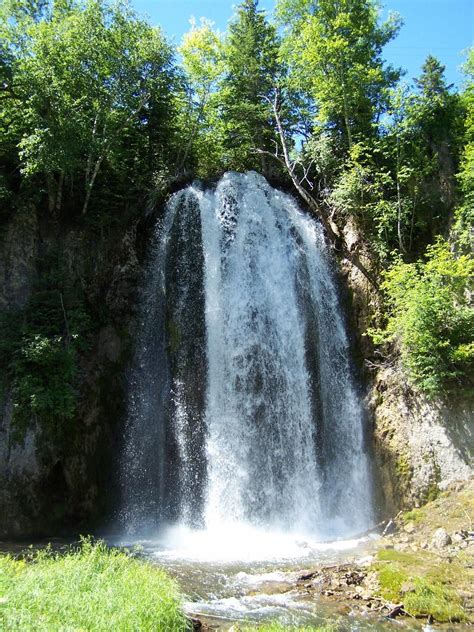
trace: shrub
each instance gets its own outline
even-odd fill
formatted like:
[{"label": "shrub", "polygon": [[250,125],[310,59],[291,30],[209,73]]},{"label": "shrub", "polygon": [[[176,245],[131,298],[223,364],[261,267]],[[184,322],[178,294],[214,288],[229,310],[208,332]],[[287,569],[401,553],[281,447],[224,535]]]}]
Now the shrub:
[{"label": "shrub", "polygon": [[385,329],[370,331],[375,343],[395,342],[399,347],[403,364],[407,370],[410,378],[421,390],[431,396],[447,392],[460,385],[468,384],[474,358],[474,315],[468,304],[467,285],[474,271],[474,261],[466,255],[457,257],[451,252],[447,242],[441,239],[428,248],[425,262],[405,263],[400,259],[386,271],[382,287],[387,297],[389,313]]},{"label": "shrub", "polygon": [[69,422],[74,418],[77,406],[79,375],[79,354],[88,349],[88,339],[92,326],[82,289],[72,283],[58,253],[53,251],[47,254],[39,263],[39,279],[29,301],[23,308],[3,313],[0,318],[0,387],[3,392],[11,390],[14,408],[15,439],[21,441],[26,430],[33,420],[41,430],[45,430],[49,439],[61,441],[70,434]]}]

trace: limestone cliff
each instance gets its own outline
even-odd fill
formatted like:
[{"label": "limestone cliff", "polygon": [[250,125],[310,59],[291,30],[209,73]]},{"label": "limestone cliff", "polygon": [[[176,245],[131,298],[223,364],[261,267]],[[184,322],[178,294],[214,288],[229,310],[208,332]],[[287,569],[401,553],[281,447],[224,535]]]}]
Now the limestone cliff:
[{"label": "limestone cliff", "polygon": [[[473,402],[459,397],[455,400],[445,401],[428,399],[410,385],[397,357],[387,360],[375,349],[366,333],[368,328],[374,326],[379,298],[360,272],[347,264],[343,264],[344,275],[351,294],[353,326],[358,335],[367,391],[367,403],[370,414],[375,462],[381,493],[379,500],[381,511],[386,516],[395,515],[399,509],[413,507],[433,498],[453,481],[467,479],[473,474],[474,441],[474,419]],[[345,237],[351,248],[363,249],[361,238],[354,224],[348,222],[345,229]]]}]

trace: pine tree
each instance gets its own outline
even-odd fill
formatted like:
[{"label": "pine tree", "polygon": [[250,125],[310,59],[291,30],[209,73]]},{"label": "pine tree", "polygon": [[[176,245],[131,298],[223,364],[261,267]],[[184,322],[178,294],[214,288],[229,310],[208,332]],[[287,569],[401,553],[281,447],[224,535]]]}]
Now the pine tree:
[{"label": "pine tree", "polygon": [[419,153],[420,171],[423,171],[425,180],[423,185],[426,201],[425,223],[431,227],[432,235],[446,228],[449,212],[453,209],[454,201],[455,176],[459,158],[458,144],[457,140],[460,133],[460,115],[459,96],[451,93],[452,85],[448,85],[445,78],[445,67],[433,56],[429,55],[424,63],[420,77],[414,80],[419,92],[414,98],[409,120]]},{"label": "pine tree", "polygon": [[226,73],[221,85],[221,104],[225,158],[225,167],[240,170],[251,168],[266,170],[266,166],[261,157],[254,153],[256,149],[273,150],[275,135],[271,104],[275,88],[279,81],[278,42],[275,28],[267,22],[264,13],[258,10],[258,0],[244,0],[237,8],[236,14],[229,27],[229,32],[225,52]]},{"label": "pine tree", "polygon": [[438,98],[442,95],[446,95],[452,86],[451,83],[448,87],[444,76],[445,68],[433,55],[428,55],[424,64],[422,67],[422,75],[417,79],[415,79],[415,85],[425,99],[429,99]]}]

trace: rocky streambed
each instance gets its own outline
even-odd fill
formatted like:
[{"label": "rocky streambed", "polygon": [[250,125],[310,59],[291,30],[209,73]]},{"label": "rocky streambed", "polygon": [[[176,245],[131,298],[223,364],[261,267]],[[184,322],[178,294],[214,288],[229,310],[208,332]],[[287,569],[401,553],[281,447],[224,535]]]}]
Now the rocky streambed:
[{"label": "rocky streambed", "polygon": [[205,630],[239,630],[251,623],[256,625],[269,620],[279,620],[284,626],[317,625],[329,621],[336,629],[381,630],[393,627],[395,621],[405,629],[436,628],[454,630],[470,629],[474,622],[474,481],[453,484],[436,499],[419,508],[398,515],[388,525],[383,535],[363,539],[354,544],[354,549],[323,554],[319,561],[313,560],[304,568],[295,563],[240,570],[236,568],[221,569],[221,592],[218,588],[206,598],[190,599],[186,605],[187,610]]}]

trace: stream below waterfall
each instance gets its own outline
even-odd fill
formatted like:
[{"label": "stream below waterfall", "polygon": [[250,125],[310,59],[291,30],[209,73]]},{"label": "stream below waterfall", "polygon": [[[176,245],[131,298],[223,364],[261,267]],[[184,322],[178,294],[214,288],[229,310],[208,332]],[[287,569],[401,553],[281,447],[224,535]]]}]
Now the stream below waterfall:
[{"label": "stream below waterfall", "polygon": [[129,547],[139,546],[145,558],[168,571],[178,582],[184,595],[184,608],[189,617],[198,619],[212,629],[227,630],[237,623],[243,626],[277,621],[285,626],[323,625],[329,621],[337,622],[338,630],[367,631],[386,631],[401,627],[405,630],[429,630],[430,626],[409,619],[402,622],[387,620],[382,613],[364,613],[357,609],[358,602],[348,603],[334,600],[306,591],[300,578],[316,568],[339,566],[351,561],[368,562],[374,549],[374,540],[370,538],[323,543],[302,538],[298,539],[285,535],[250,529],[238,529],[233,533],[219,534],[203,531],[193,531],[184,527],[175,527],[164,531],[155,538],[133,540],[119,539],[113,543]]}]

